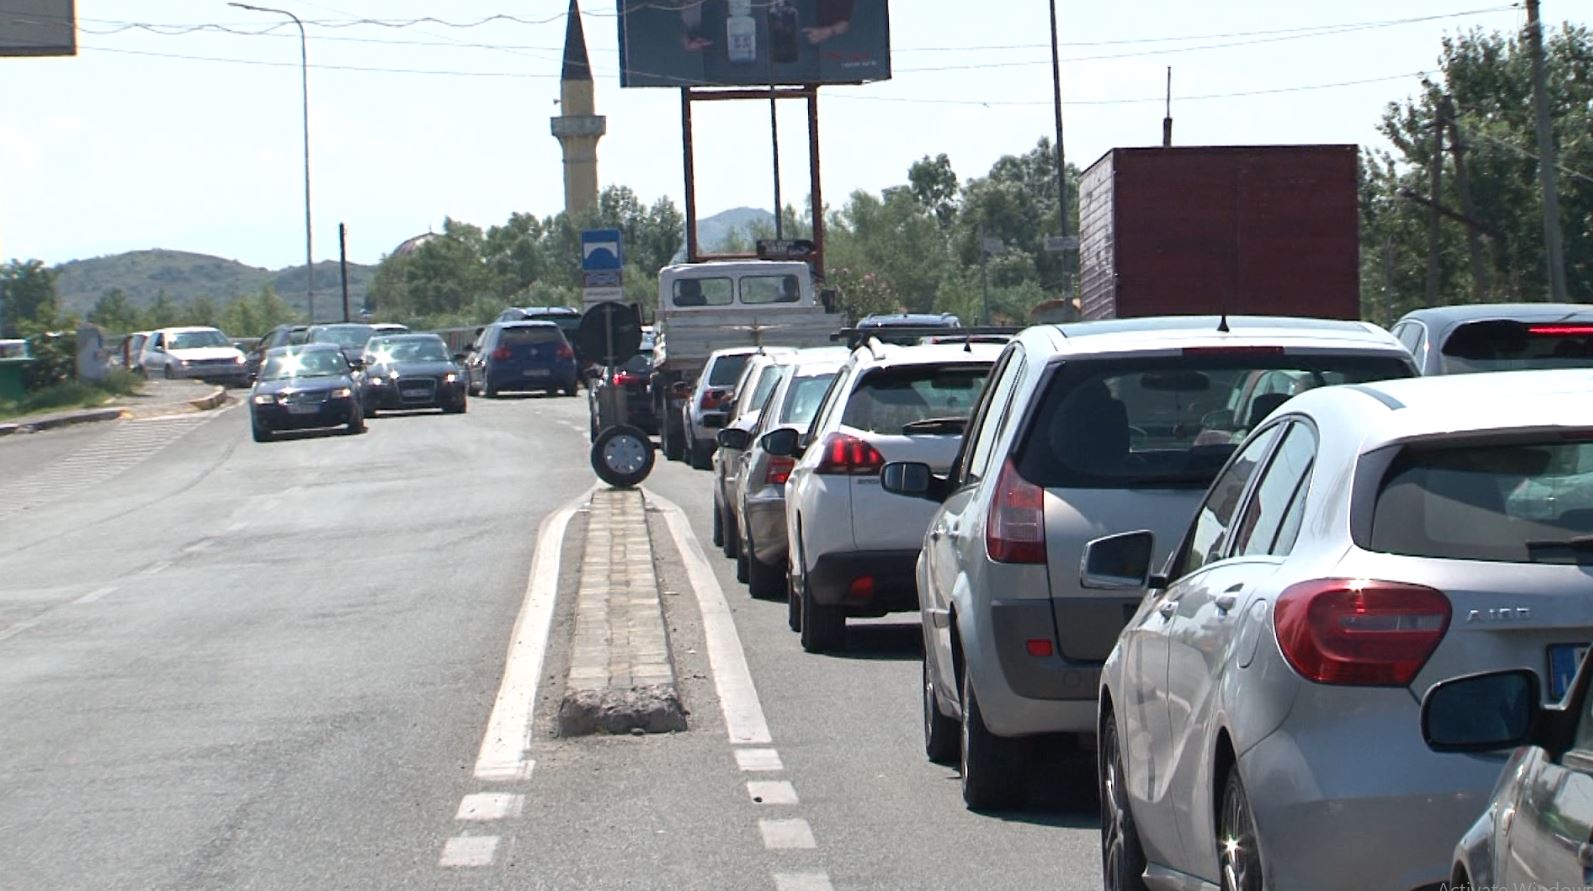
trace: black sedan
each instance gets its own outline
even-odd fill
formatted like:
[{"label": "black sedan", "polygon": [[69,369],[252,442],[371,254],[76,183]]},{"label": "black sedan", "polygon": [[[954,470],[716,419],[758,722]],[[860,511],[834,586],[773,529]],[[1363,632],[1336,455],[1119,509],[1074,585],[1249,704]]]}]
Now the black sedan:
[{"label": "black sedan", "polygon": [[364,431],[364,416],[352,367],[336,344],[307,344],[299,347],[282,347],[267,351],[250,398],[252,428],[255,441],[264,442],[280,431],[344,427],[353,435]]},{"label": "black sedan", "polygon": [[593,369],[597,376],[589,380],[588,390],[591,436],[594,441],[603,428],[618,423],[620,419],[604,416],[615,407],[606,404],[609,400],[608,392],[611,387],[624,396],[626,412],[625,423],[639,428],[651,435],[657,435],[659,426],[648,388],[653,366],[653,352],[645,348],[615,370],[611,384],[603,379],[600,369]]},{"label": "black sedan", "polygon": [[461,413],[467,410],[467,378],[464,370],[450,358],[444,340],[436,334],[404,334],[374,337],[366,345],[363,396],[366,417],[374,417],[379,411],[439,408],[446,413]]}]

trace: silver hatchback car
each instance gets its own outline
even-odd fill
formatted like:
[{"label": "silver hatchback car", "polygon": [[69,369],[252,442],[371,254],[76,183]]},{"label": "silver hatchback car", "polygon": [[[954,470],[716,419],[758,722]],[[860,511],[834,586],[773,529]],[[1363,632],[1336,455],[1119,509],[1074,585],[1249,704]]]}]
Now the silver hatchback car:
[{"label": "silver hatchback car", "polygon": [[1248,437],[1205,496],[1162,571],[1151,577],[1153,533],[1127,533],[1091,541],[1078,574],[1084,587],[1101,591],[1147,589],[1106,664],[1101,683],[1099,764],[1103,814],[1103,865],[1108,889],[1199,887],[1309,891],[1325,888],[1406,889],[1434,887],[1448,879],[1455,843],[1483,810],[1504,763],[1503,753],[1437,753],[1423,739],[1418,706],[1429,687],[1458,675],[1527,666],[1550,702],[1561,699],[1593,634],[1588,572],[1593,542],[1593,371],[1548,371],[1428,378],[1325,388],[1297,396]]}]

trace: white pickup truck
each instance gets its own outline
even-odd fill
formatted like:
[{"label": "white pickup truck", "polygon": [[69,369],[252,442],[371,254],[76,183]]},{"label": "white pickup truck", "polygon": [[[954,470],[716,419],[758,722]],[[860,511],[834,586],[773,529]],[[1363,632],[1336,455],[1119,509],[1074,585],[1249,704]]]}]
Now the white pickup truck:
[{"label": "white pickup truck", "polygon": [[799,261],[745,260],[671,265],[660,270],[654,368],[650,390],[665,457],[675,461],[685,457],[688,404],[696,381],[713,350],[746,345],[804,347],[827,346],[840,325],[831,305],[818,297],[809,264]]}]

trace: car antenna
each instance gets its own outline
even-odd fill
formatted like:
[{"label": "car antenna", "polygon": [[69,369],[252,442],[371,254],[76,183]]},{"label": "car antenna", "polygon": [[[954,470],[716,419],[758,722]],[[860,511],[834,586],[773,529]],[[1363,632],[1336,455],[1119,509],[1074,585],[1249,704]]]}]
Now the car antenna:
[{"label": "car antenna", "polygon": [[1226,309],[1222,313],[1217,330],[1221,333],[1229,333],[1230,331]]}]

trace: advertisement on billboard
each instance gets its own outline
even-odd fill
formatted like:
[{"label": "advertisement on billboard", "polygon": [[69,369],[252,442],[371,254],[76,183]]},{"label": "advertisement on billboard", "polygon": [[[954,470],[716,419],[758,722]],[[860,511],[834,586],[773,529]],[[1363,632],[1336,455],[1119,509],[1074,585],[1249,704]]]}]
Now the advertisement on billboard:
[{"label": "advertisement on billboard", "polygon": [[74,0],[0,0],[0,56],[72,56],[76,54],[76,36]]},{"label": "advertisement on billboard", "polygon": [[622,86],[630,87],[763,86],[769,85],[852,84],[891,78],[888,0],[619,0]]}]

